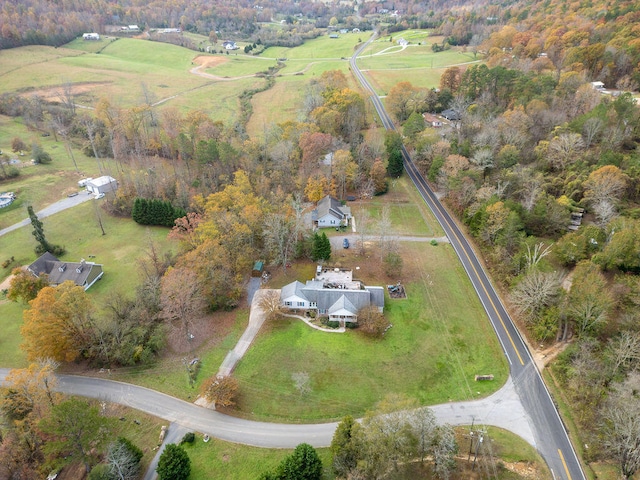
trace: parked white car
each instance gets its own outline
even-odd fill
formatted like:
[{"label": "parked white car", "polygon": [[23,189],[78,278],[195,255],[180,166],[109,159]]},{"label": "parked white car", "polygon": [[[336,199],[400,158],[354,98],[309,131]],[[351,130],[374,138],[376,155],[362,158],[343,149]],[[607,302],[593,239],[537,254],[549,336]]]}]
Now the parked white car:
[{"label": "parked white car", "polygon": [[95,195],[95,199],[100,199],[104,197],[106,195],[103,193],[99,193]]}]

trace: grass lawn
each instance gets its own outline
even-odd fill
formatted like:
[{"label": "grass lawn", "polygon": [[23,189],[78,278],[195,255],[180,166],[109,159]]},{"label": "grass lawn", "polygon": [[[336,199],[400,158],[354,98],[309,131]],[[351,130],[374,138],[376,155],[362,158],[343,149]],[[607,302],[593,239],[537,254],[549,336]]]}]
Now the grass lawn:
[{"label": "grass lawn", "polygon": [[[184,445],[191,461],[191,474],[189,478],[193,480],[209,478],[214,478],[234,480],[258,479],[262,473],[273,469],[287,456],[291,454],[294,450],[282,449],[267,449],[238,445],[213,439],[206,443],[202,441],[202,437],[198,434],[194,443]],[[331,464],[331,455],[328,449],[316,449],[325,469],[325,474],[323,478],[335,478],[330,474]]]},{"label": "grass lawn", "polygon": [[[158,227],[144,227],[137,224],[130,219],[112,217],[99,210],[106,234],[102,237],[93,200],[43,219],[45,234],[51,243],[64,245],[68,252],[61,258],[71,261],[78,261],[82,258],[104,265],[105,276],[88,291],[90,297],[95,301],[98,309],[108,295],[115,293],[130,295],[138,284],[137,264],[136,260],[142,256],[150,239],[157,243],[162,251],[170,250],[173,246],[167,238],[168,229]],[[31,229],[26,226],[0,237],[0,249],[2,260],[14,256],[17,264],[27,265],[37,258],[33,250],[36,243],[31,234]],[[24,366],[26,361],[23,353],[19,349],[20,339],[18,334],[3,337],[0,358],[2,367],[11,367]],[[3,301],[0,305],[0,329],[5,332],[18,332],[22,321],[23,305]],[[0,282],[9,275],[11,269],[0,269]]]},{"label": "grass lawn", "polygon": [[[301,422],[337,419],[346,414],[358,416],[391,393],[407,395],[426,405],[456,400],[470,399],[493,392],[507,379],[507,366],[494,333],[468,279],[450,246],[443,244],[434,247],[427,243],[402,242],[401,252],[406,261],[402,276],[409,296],[404,300],[387,300],[385,310],[387,317],[393,325],[383,340],[366,339],[353,330],[343,334],[324,333],[311,329],[299,321],[286,318],[273,321],[265,326],[252,347],[238,365],[235,376],[240,380],[241,392],[238,407],[240,414],[266,420]],[[295,387],[292,375],[299,372],[309,375],[310,392],[302,395]],[[374,284],[366,266],[377,262],[354,257],[350,263],[362,266],[357,276],[369,284]],[[494,383],[475,384],[472,377],[480,371],[491,371],[497,377]],[[344,267],[350,261],[341,260]]]},{"label": "grass lawn", "polygon": [[357,228],[359,211],[367,210],[374,223],[369,228],[370,234],[375,235],[375,221],[381,217],[382,210],[385,205],[389,207],[391,223],[391,231],[387,234],[434,237],[444,236],[443,231],[430,210],[421,198],[407,177],[403,176],[399,179],[393,180],[388,193],[370,200],[360,200],[352,204],[352,208]]}]

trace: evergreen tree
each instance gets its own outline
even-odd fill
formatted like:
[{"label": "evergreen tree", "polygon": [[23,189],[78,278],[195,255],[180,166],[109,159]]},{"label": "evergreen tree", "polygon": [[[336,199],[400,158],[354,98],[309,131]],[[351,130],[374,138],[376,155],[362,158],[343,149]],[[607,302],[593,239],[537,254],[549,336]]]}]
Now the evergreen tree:
[{"label": "evergreen tree", "polygon": [[332,454],[332,463],[334,472],[341,477],[347,477],[348,473],[357,467],[357,463],[358,449],[354,437],[354,429],[356,424],[352,416],[345,416],[338,426],[335,432],[330,446],[330,450]]},{"label": "evergreen tree", "polygon": [[283,461],[279,468],[280,478],[288,480],[320,480],[322,477],[322,463],[315,449],[310,444],[302,443],[297,446],[293,453]]},{"label": "evergreen tree", "polygon": [[39,244],[41,248],[36,248],[36,252],[40,251],[43,253],[52,251],[52,247],[47,241],[45,237],[43,228],[43,224],[38,218],[34,211],[32,206],[30,204],[28,207],[28,214],[32,225],[34,229],[32,233]]},{"label": "evergreen tree", "polygon": [[387,171],[390,177],[396,178],[401,176],[404,170],[403,159],[401,150],[398,149],[391,152],[388,159]]},{"label": "evergreen tree", "polygon": [[389,176],[396,178],[402,175],[404,169],[402,153],[402,137],[396,132],[388,132],[385,139],[385,146],[388,157],[387,172]]},{"label": "evergreen tree", "polygon": [[158,474],[158,480],[185,480],[189,477],[191,470],[190,460],[184,448],[175,444],[168,444],[159,459],[156,471]]},{"label": "evergreen tree", "polygon": [[314,232],[313,236],[312,241],[311,260],[316,261],[322,258],[321,253],[321,239],[320,235],[316,232]]},{"label": "evergreen tree", "polygon": [[331,246],[330,241],[324,231],[320,237],[319,255],[320,254],[319,258],[326,261],[330,260],[331,254]]}]

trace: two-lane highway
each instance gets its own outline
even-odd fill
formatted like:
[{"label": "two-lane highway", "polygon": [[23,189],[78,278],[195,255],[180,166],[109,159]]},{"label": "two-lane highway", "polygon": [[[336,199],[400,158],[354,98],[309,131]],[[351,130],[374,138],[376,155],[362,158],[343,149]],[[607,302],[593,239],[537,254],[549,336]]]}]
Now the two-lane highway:
[{"label": "two-lane highway", "polygon": [[[407,150],[403,147],[403,153],[405,169],[423,198],[441,225],[462,263],[488,315],[509,362],[512,380],[529,419],[534,436],[537,448],[551,469],[555,478],[561,478],[569,480],[581,480],[585,478],[582,468],[552,399],[535,365],[528,349],[498,295],[474,250],[455,221],[441,203],[415,166]],[[395,131],[395,125],[385,110],[381,100],[357,65],[357,58],[371,41],[375,39],[375,34],[356,51],[350,60],[351,70],[368,93],[385,129]]]}]

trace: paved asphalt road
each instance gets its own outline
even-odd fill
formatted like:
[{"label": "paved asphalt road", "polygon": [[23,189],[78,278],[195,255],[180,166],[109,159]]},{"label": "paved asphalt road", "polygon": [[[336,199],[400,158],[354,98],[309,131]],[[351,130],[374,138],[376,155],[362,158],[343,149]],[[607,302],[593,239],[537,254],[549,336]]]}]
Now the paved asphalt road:
[{"label": "paved asphalt road", "polygon": [[[580,463],[551,397],[535,365],[526,345],[508,314],[473,249],[454,220],[440,202],[423,177],[419,174],[408,153],[403,146],[403,153],[405,168],[421,195],[440,223],[461,261],[474,286],[498,336],[510,365],[511,377],[516,391],[527,414],[534,433],[535,445],[548,464],[555,478],[561,478],[571,480],[585,479]],[[357,66],[357,57],[375,37],[374,35],[354,53],[350,60],[351,69],[365,89],[371,93],[370,97],[386,130],[396,130],[380,99]]]},{"label": "paved asphalt road", "polygon": [[[41,219],[77,205],[81,203],[85,202],[94,198],[94,196],[86,193],[83,191],[73,197],[67,197],[52,204],[37,212],[36,213],[39,219]],[[0,236],[22,227],[30,224],[30,220],[27,216],[27,218],[17,223],[2,229],[0,229]]]},{"label": "paved asphalt road", "polygon": [[[57,375],[58,384],[54,389],[65,394],[82,396],[120,404],[151,414],[186,429],[231,442],[269,448],[295,448],[299,443],[306,442],[315,447],[326,447],[330,445],[337,423],[312,424],[304,425],[266,423],[247,420],[229,416],[167,395],[147,388],[101,378],[66,375]],[[449,403],[429,407],[434,413],[439,422],[454,425],[469,425],[473,423],[500,427],[516,433],[535,447],[534,435],[510,378],[501,389],[489,397],[474,401]],[[0,369],[0,386],[11,369]]]}]

